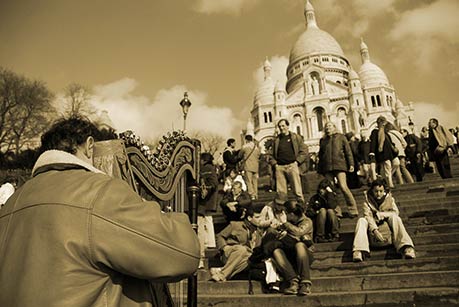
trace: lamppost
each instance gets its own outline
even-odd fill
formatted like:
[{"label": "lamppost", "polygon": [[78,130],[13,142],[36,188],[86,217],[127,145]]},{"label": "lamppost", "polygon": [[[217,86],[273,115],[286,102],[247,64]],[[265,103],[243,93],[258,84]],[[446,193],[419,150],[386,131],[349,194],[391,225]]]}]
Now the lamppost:
[{"label": "lamppost", "polygon": [[186,131],[186,120],[189,109],[191,106],[191,102],[188,98],[188,94],[186,91],[184,94],[184,98],[181,100],[180,105],[182,108],[183,116],[184,118],[183,131]]}]

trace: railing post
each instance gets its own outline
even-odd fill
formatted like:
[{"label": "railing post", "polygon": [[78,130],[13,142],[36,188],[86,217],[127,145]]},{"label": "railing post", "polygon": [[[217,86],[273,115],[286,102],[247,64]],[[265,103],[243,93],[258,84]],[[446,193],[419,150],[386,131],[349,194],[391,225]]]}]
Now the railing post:
[{"label": "railing post", "polygon": [[[198,197],[200,189],[198,186],[191,186],[186,189],[189,194],[189,198],[190,202],[189,210],[188,212],[190,221],[195,232],[197,233],[198,229]],[[197,307],[197,285],[198,287],[197,278],[197,272],[188,278],[187,307]]]}]

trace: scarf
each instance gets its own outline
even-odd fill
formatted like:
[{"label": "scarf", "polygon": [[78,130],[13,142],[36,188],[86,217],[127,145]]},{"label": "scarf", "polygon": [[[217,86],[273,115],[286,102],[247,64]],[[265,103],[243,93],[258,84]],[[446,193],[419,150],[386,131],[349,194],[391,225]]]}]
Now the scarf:
[{"label": "scarf", "polygon": [[378,150],[379,152],[383,152],[384,143],[385,141],[385,131],[383,127],[380,127],[378,133]]},{"label": "scarf", "polygon": [[439,125],[437,125],[437,127],[431,130],[439,145],[440,146],[445,148],[449,146],[452,146],[454,142],[451,134],[449,131],[445,130],[443,126]]}]

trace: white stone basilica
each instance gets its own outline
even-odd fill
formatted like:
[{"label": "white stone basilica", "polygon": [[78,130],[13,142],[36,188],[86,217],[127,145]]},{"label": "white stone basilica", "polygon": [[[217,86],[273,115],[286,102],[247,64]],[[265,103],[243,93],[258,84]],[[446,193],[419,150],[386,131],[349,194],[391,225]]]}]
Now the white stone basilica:
[{"label": "white stone basilica", "polygon": [[352,68],[342,49],[336,40],[329,34],[318,27],[313,5],[307,0],[304,12],[306,23],[306,29],[300,36],[291,50],[287,72],[287,85],[282,84],[271,77],[271,65],[267,58],[264,64],[264,81],[255,92],[251,117],[247,125],[247,134],[252,134],[260,143],[261,147],[266,140],[275,135],[277,120],[284,118],[288,119],[290,123],[290,130],[303,135],[310,152],[317,152],[319,141],[323,134],[324,124],[328,121],[334,122],[341,133],[352,131],[359,134],[362,129],[373,129],[376,125],[376,118],[382,115],[399,127],[408,127],[409,117],[412,117],[413,109],[412,105],[406,106],[398,99],[394,88],[381,68],[371,62],[369,50],[362,38],[360,45],[360,51],[362,63],[358,73]]}]

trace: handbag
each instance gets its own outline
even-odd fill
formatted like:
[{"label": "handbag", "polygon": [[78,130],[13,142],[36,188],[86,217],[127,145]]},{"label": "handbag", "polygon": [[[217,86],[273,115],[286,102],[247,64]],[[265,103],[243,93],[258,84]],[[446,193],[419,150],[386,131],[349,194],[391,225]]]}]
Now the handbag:
[{"label": "handbag", "polygon": [[395,145],[391,142],[390,141],[391,147],[392,152],[394,156],[394,157],[398,157],[399,153],[399,151]]},{"label": "handbag", "polygon": [[213,217],[211,216],[198,216],[198,235],[201,241],[202,239],[206,248],[215,248],[216,246],[215,234],[213,222]]},{"label": "handbag", "polygon": [[377,240],[373,234],[372,232],[370,235],[370,245],[377,247],[382,247],[387,246],[392,244],[392,231],[387,221],[385,220],[380,224],[378,226],[378,230],[381,234],[383,236],[384,240],[383,242]]}]

